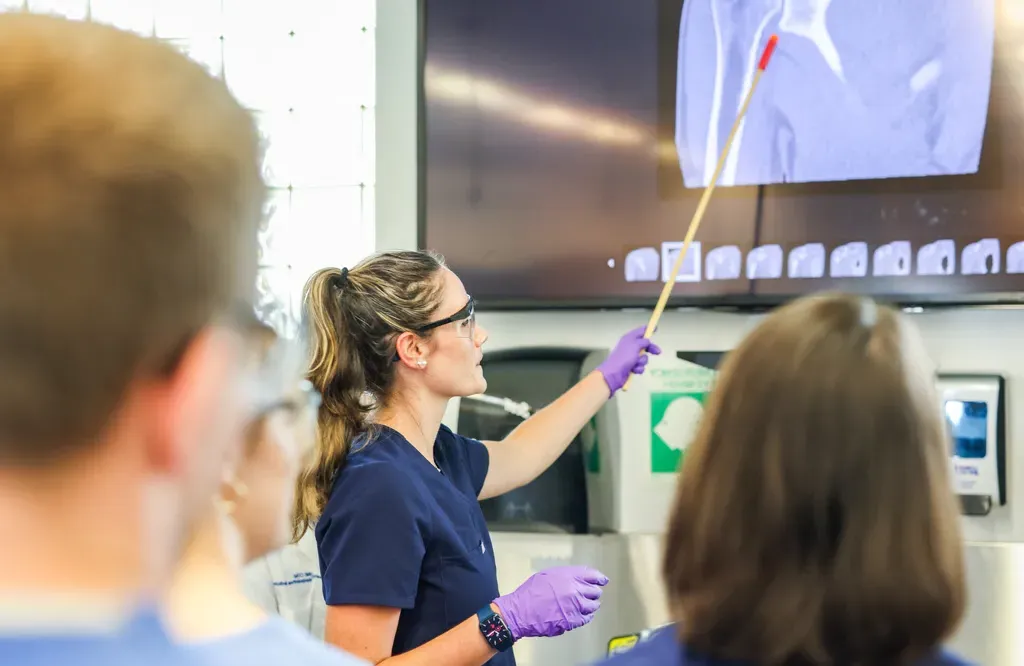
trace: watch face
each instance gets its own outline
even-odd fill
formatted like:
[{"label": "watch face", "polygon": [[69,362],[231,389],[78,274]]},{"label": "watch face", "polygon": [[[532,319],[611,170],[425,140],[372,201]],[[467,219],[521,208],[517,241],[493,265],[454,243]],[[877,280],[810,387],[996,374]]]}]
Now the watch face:
[{"label": "watch face", "polygon": [[497,615],[492,615],[481,623],[481,631],[490,645],[497,646],[511,640],[511,634]]}]

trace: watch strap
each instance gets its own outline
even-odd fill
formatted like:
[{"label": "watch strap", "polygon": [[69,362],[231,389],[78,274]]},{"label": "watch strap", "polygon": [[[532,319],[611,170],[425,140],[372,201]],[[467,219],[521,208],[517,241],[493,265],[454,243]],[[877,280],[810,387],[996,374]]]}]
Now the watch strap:
[{"label": "watch strap", "polygon": [[[496,612],[489,605],[478,610],[476,614],[478,619],[480,630],[488,644],[497,651],[504,652],[510,649],[514,643],[511,633],[500,614]],[[500,630],[496,635],[493,629],[495,623],[500,624]]]}]

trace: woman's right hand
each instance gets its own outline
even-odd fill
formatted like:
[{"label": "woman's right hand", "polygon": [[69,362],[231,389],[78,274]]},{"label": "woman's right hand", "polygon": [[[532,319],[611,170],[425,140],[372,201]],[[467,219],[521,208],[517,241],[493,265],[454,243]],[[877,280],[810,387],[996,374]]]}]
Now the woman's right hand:
[{"label": "woman's right hand", "polygon": [[549,569],[533,575],[512,593],[498,598],[494,602],[514,640],[529,637],[554,637],[588,624],[600,606],[601,588],[608,583],[608,578],[603,574],[591,568],[580,566],[566,566]]}]

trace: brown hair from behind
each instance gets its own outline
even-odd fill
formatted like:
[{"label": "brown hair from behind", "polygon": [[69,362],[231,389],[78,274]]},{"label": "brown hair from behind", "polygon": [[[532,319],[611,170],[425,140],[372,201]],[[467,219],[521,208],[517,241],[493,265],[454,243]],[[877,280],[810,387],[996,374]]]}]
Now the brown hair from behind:
[{"label": "brown hair from behind", "polygon": [[45,464],[89,445],[104,429],[130,384],[145,375],[165,371],[189,339],[239,301],[252,299],[256,265],[256,232],[262,212],[264,186],[260,170],[260,139],[250,115],[232,97],[224,85],[171,46],[99,24],[17,12],[0,14],[0,217],[0,407],[0,464]]},{"label": "brown hair from behind", "polygon": [[446,265],[439,255],[421,251],[381,252],[364,260],[350,270],[332,268],[320,270],[307,281],[304,293],[304,324],[310,339],[311,361],[307,378],[323,396],[318,415],[317,442],[311,461],[298,480],[293,521],[293,538],[296,542],[320,516],[354,439],[369,432],[368,415],[393,399],[396,372],[395,341],[401,332],[417,332],[429,323],[442,298],[442,285],[439,275]]},{"label": "brown hair from behind", "polygon": [[965,593],[959,520],[948,475],[948,440],[934,386],[934,373],[915,330],[896,311],[853,296],[829,295],[800,299],[774,312],[726,357],[693,443],[687,449],[666,538],[663,572],[671,607],[685,645],[713,657],[743,659],[764,666],[830,665],[869,666],[906,664],[939,646],[957,626],[964,610]]}]

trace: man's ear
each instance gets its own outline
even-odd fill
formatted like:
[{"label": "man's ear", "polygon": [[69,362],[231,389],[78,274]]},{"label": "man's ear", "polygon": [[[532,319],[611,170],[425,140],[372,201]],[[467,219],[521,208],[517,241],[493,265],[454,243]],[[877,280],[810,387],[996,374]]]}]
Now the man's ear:
[{"label": "man's ear", "polygon": [[233,451],[238,448],[251,401],[245,391],[247,385],[243,377],[243,341],[240,335],[227,329],[211,327],[194,337],[186,349],[173,373],[151,386],[148,391],[152,401],[154,430],[149,453],[154,471],[172,476],[182,475],[197,464],[224,465]]}]

